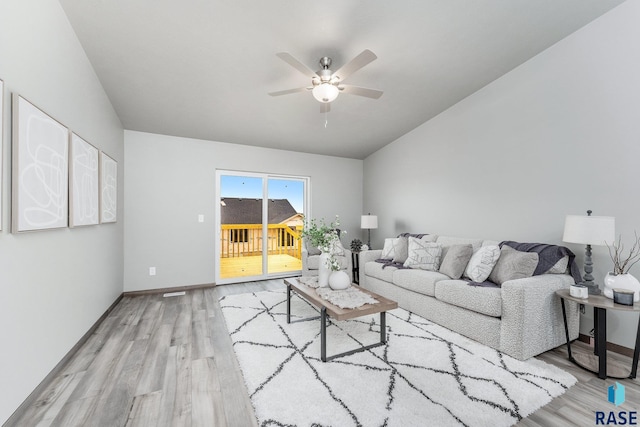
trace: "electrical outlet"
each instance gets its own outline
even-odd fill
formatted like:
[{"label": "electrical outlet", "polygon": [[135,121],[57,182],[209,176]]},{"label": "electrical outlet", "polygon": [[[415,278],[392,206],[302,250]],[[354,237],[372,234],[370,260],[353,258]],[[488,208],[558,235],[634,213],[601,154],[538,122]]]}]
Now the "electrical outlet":
[{"label": "electrical outlet", "polygon": [[203,214],[199,214],[198,217],[198,221],[199,223],[203,223],[204,221],[204,216]]},{"label": "electrical outlet", "polygon": [[149,267],[149,275],[151,276],[155,276],[156,274],[156,267]]}]

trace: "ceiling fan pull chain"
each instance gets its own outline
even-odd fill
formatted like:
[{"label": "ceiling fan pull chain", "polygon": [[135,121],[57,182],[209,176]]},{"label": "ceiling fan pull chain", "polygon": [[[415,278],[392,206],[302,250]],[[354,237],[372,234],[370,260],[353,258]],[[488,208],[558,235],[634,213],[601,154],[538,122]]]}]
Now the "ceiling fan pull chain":
[{"label": "ceiling fan pull chain", "polygon": [[324,127],[327,128],[328,120],[327,113],[325,110],[325,122]]}]

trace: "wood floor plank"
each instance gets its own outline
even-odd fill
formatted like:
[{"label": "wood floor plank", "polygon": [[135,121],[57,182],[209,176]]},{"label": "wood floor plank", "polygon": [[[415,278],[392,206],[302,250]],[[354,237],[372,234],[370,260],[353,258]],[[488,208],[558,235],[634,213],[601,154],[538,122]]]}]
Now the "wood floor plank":
[{"label": "wood floor plank", "polygon": [[213,358],[202,358],[192,361],[192,426],[200,426],[204,427],[209,426],[226,427],[226,423],[223,406],[221,389],[214,360]]},{"label": "wood floor plank", "polygon": [[37,401],[34,406],[33,404],[25,416],[32,420],[32,424],[41,427],[50,426],[55,418],[67,402],[71,394],[84,374],[84,371],[79,373],[64,375],[58,377],[52,384],[47,394]]},{"label": "wood floor plank", "polygon": [[152,393],[136,396],[133,401],[133,404],[127,421],[125,425],[128,427],[155,427],[160,426],[159,421],[159,413],[162,396],[162,391],[157,391]]},{"label": "wood floor plank", "polygon": [[161,425],[188,427],[192,425],[192,392],[191,373],[192,375],[190,349],[189,343],[177,346],[171,347],[167,363],[167,369],[165,373],[165,382],[163,388],[164,393],[161,404]]},{"label": "wood floor plank", "polygon": [[197,359],[213,357],[214,353],[211,336],[209,320],[206,310],[200,309],[192,312],[192,360],[197,360]]},{"label": "wood floor plank", "polygon": [[121,408],[130,408],[134,398],[134,393],[137,386],[145,354],[147,351],[149,344],[148,340],[138,340],[136,341],[128,341],[123,351],[123,356],[118,364],[113,371],[110,381],[105,385],[105,389],[100,398],[96,403],[93,420],[99,425],[112,426],[121,426],[125,424],[129,413]]},{"label": "wood floor plank", "polygon": [[190,302],[186,303],[182,303],[178,305],[178,314],[173,327],[171,338],[171,346],[186,344],[191,342],[192,336],[192,311]]},{"label": "wood floor plank", "polygon": [[136,396],[149,394],[153,392],[162,390],[166,368],[167,359],[171,341],[171,336],[173,329],[173,325],[162,324],[158,324],[158,326],[152,334],[147,350],[144,356],[140,375],[135,393]]}]

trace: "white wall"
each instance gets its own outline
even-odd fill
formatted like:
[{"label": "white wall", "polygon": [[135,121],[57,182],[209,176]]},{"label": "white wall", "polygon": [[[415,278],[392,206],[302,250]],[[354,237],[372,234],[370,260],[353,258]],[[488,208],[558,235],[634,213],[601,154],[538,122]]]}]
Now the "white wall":
[{"label": "white wall", "polygon": [[[565,214],[583,214],[590,208],[597,215],[615,215],[617,230],[629,245],[636,229],[640,232],[640,198],[638,194],[638,164],[640,157],[640,25],[640,2],[628,1],[398,140],[364,160],[364,210],[378,214],[380,229],[374,232],[376,245],[381,248],[383,238],[407,231],[497,239],[561,243]],[[609,340],[633,349],[637,315],[618,316],[609,319]],[[599,282],[612,266],[605,247],[594,247],[594,275]],[[581,321],[581,332],[588,333],[592,326],[591,315]],[[577,254],[582,267],[584,246],[567,244]],[[640,278],[640,265],[631,271]]]},{"label": "white wall", "polygon": [[[363,162],[359,160],[308,154],[279,150],[129,131],[125,131],[126,185],[125,192],[126,222],[124,281],[124,291],[132,291],[213,283],[215,279],[215,238],[216,169],[262,172],[310,177],[311,217],[332,220],[337,213],[347,233],[342,239],[346,245],[354,236],[360,237],[359,222],[362,211],[362,188]],[[157,276],[148,276],[150,266],[156,266]],[[198,214],[203,214],[206,222],[198,223]]]},{"label": "white wall", "polygon": [[11,144],[11,92],[19,93],[117,160],[122,172],[123,160],[123,129],[60,5],[57,0],[1,0],[0,5],[0,78],[5,82],[2,178],[2,231],[0,235],[0,331],[0,424],[4,422],[122,292],[122,256],[123,234],[122,209],[119,223],[84,228],[53,230],[16,235],[10,234]]}]

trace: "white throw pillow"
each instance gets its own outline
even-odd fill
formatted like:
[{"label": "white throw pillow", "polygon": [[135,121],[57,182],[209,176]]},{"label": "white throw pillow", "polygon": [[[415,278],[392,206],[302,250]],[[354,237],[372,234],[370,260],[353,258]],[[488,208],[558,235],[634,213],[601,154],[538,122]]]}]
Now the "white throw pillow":
[{"label": "white throw pillow", "polygon": [[465,276],[475,282],[482,282],[486,281],[498,260],[501,252],[499,246],[495,245],[487,245],[489,246],[484,246],[474,253],[467,266],[465,272]]},{"label": "white throw pillow", "polygon": [[441,259],[442,247],[438,244],[434,242],[427,242],[413,237],[409,237],[408,242],[408,256],[403,265],[409,268],[417,268],[432,271],[438,271]]},{"label": "white throw pillow", "polygon": [[331,255],[340,256],[345,256],[346,254],[345,249],[340,240],[336,239],[333,243],[330,249],[330,253]]},{"label": "white throw pillow", "polygon": [[396,238],[386,238],[385,241],[381,256],[382,259],[392,260],[395,262],[403,262],[406,260],[407,252],[407,238],[401,237]]}]

